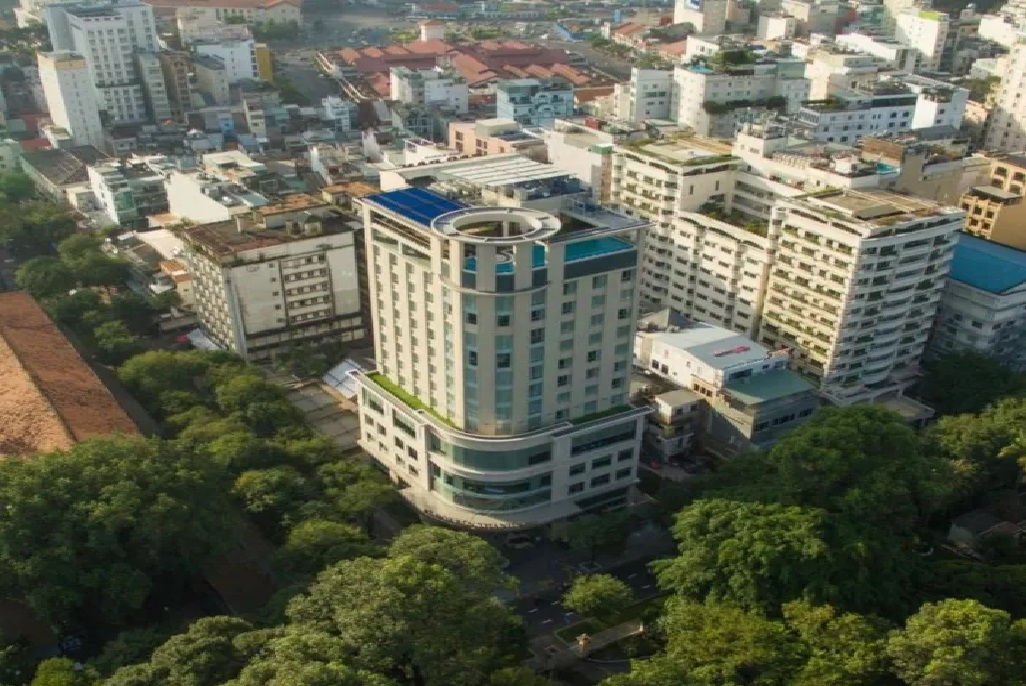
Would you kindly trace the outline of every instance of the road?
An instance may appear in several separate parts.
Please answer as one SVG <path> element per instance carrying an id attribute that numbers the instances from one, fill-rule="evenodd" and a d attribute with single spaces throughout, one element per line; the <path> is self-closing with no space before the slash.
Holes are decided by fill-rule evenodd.
<path id="1" fill-rule="evenodd" d="M 524 618 L 529 634 L 533 636 L 552 632 L 561 627 L 579 621 L 584 618 L 562 607 L 559 601 L 563 590 L 553 590 L 540 594 L 533 598 L 518 600 L 513 605 L 519 614 Z M 630 585 L 638 600 L 647 599 L 659 593 L 654 576 L 647 567 L 648 563 L 639 561 L 626 564 L 613 570 L 603 570 Z"/>

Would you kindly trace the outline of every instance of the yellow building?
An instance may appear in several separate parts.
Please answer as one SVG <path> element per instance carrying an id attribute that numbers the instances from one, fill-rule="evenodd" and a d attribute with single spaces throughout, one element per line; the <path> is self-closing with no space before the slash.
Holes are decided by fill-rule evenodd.
<path id="1" fill-rule="evenodd" d="M 1026 249 L 1026 202 L 1023 197 L 1026 186 L 1026 156 L 1008 155 L 992 159 L 990 171 L 990 186 L 975 186 L 962 196 L 960 204 L 966 212 L 965 230 L 970 234 L 1021 249 Z"/>
<path id="2" fill-rule="evenodd" d="M 258 76 L 261 80 L 269 82 L 273 81 L 273 69 L 271 56 L 271 52 L 267 44 L 261 43 L 255 44 L 255 53 L 257 68 L 257 72 Z"/>

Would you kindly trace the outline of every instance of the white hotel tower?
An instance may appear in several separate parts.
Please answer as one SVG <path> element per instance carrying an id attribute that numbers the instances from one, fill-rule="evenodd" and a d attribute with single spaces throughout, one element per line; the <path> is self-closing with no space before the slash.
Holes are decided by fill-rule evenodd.
<path id="1" fill-rule="evenodd" d="M 362 430 L 361 445 L 399 482 L 404 496 L 426 515 L 470 528 L 528 527 L 587 511 L 623 505 L 635 480 L 645 410 L 629 407 L 629 385 L 638 296 L 636 285 L 639 241 L 646 223 L 578 203 L 576 212 L 562 208 L 555 214 L 522 207 L 465 206 L 417 187 L 362 198 L 377 368 L 376 373 L 357 373 Z"/>

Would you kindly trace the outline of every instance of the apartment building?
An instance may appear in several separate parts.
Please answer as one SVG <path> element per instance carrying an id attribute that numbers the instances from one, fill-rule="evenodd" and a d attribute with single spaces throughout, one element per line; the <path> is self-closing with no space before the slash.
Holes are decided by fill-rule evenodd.
<path id="1" fill-rule="evenodd" d="M 925 198 L 949 205 L 960 205 L 962 197 L 970 188 L 990 183 L 990 160 L 982 155 L 969 155 L 970 141 L 969 137 L 949 127 L 933 127 L 904 132 L 878 134 L 860 139 L 858 143 L 862 160 L 876 163 L 881 188 Z"/>
<path id="2" fill-rule="evenodd" d="M 148 5 L 152 7 L 155 14 L 163 19 L 174 22 L 178 10 L 182 8 L 196 9 L 201 8 L 210 12 L 215 20 L 223 22 L 241 20 L 250 25 L 260 25 L 272 22 L 277 24 L 302 23 L 302 0 L 145 0 Z"/>
<path id="3" fill-rule="evenodd" d="M 137 50 L 134 56 L 137 73 L 140 75 L 144 98 L 149 118 L 156 123 L 161 123 L 174 118 L 168 87 L 164 79 L 163 69 L 158 53 Z"/>
<path id="4" fill-rule="evenodd" d="M 938 71 L 942 69 L 942 63 L 947 62 L 950 67 L 951 54 L 945 55 L 950 21 L 949 15 L 941 12 L 919 9 L 910 9 L 901 12 L 896 18 L 895 38 L 913 48 L 916 53 L 916 71 Z"/>
<path id="5" fill-rule="evenodd" d="M 732 330 L 662 312 L 641 319 L 635 341 L 635 361 L 646 375 L 664 380 L 698 397 L 654 395 L 650 399 L 661 405 L 648 419 L 646 442 L 665 458 L 693 446 L 726 457 L 745 451 L 769 448 L 783 432 L 794 428 L 810 417 L 820 403 L 811 384 L 789 369 L 790 353 L 786 350 L 771 350 Z M 682 422 L 697 411 L 698 422 Z M 694 432 L 688 436 L 682 429 L 689 428 Z"/>
<path id="6" fill-rule="evenodd" d="M 634 67 L 631 71 L 631 77 L 627 82 L 615 84 L 613 98 L 613 114 L 616 119 L 627 122 L 642 123 L 649 119 L 670 119 L 676 114 L 671 112 L 673 97 L 672 92 L 674 87 L 673 72 L 667 70 L 645 69 Z"/>
<path id="7" fill-rule="evenodd" d="M 193 49 L 196 55 L 214 59 L 223 64 L 226 78 L 229 85 L 238 83 L 242 81 L 254 81 L 259 79 L 256 51 L 256 44 L 252 38 L 247 39 L 219 40 L 198 40 L 193 43 Z"/>
<path id="8" fill-rule="evenodd" d="M 526 126 L 549 126 L 556 118 L 565 118 L 573 115 L 574 101 L 573 84 L 559 79 L 532 79 L 511 79 L 499 81 L 496 87 L 496 113 L 498 118 L 511 119 Z"/>
<path id="9" fill-rule="evenodd" d="M 362 308 L 362 226 L 358 219 L 316 197 L 298 193 L 225 221 L 181 228 L 178 233 L 185 246 L 183 260 L 192 276 L 197 315 L 205 332 L 215 343 L 248 359 L 262 362 L 299 345 L 314 344 L 327 340 L 357 343 L 366 337 L 368 324 Z"/>
<path id="10" fill-rule="evenodd" d="M 776 239 L 758 340 L 771 347 L 795 350 L 794 366 L 818 385 L 822 394 L 833 403 L 842 405 L 899 395 L 915 376 L 944 285 L 957 235 L 963 225 L 964 213 L 959 209 L 882 191 L 830 191 L 776 201 L 772 225 Z"/>
<path id="11" fill-rule="evenodd" d="M 810 81 L 809 100 L 824 100 L 836 92 L 849 90 L 856 87 L 870 85 L 878 79 L 883 65 L 880 59 L 873 56 L 854 52 L 831 45 L 824 45 L 812 52 L 805 69 L 805 75 Z"/>
<path id="12" fill-rule="evenodd" d="M 738 125 L 739 112 L 749 117 L 753 110 L 773 110 L 790 114 L 798 111 L 803 101 L 809 100 L 809 82 L 804 76 L 805 62 L 796 58 L 772 58 L 756 64 L 730 64 L 730 56 L 724 56 L 723 66 L 693 65 L 675 67 L 672 110 L 678 123 L 693 128 L 698 135 L 719 138 L 732 138 Z M 737 50 L 720 52 L 737 54 Z"/>
<path id="13" fill-rule="evenodd" d="M 1018 33 L 1019 37 L 1004 60 L 1004 70 L 997 88 L 986 131 L 985 142 L 985 149 L 996 152 L 1017 152 L 1026 149 L 1026 100 L 1023 96 L 1026 91 L 1026 35 Z"/>
<path id="14" fill-rule="evenodd" d="M 199 55 L 192 58 L 193 72 L 195 76 L 195 89 L 206 105 L 226 106 L 230 104 L 230 83 L 228 71 L 224 62 L 214 57 Z M 256 135 L 263 135 L 263 132 L 257 131 Z"/>
<path id="15" fill-rule="evenodd" d="M 464 155 L 497 155 L 517 152 L 534 159 L 544 159 L 546 155 L 545 140 L 533 131 L 526 130 L 522 124 L 507 118 L 491 118 L 472 121 L 453 121 L 448 124 L 448 143 L 451 148 Z"/>
<path id="16" fill-rule="evenodd" d="M 466 114 L 469 109 L 469 92 L 466 79 L 457 71 L 451 68 L 437 67 L 430 69 L 412 69 L 402 66 L 390 68 L 390 98 L 395 101 L 406 104 L 445 108 L 457 114 Z"/>
<path id="17" fill-rule="evenodd" d="M 635 480 L 645 410 L 630 407 L 628 394 L 637 299 L 635 284 L 641 223 L 603 210 L 584 215 L 565 208 L 554 213 L 528 208 L 465 205 L 428 190 L 408 188 L 362 198 L 375 343 L 376 372 L 353 374 L 360 388 L 361 444 L 400 486 L 402 495 L 429 517 L 467 528 L 528 528 L 590 511 L 625 505 Z"/>
<path id="18" fill-rule="evenodd" d="M 835 41 L 838 46 L 855 50 L 883 61 L 884 65 L 889 68 L 910 73 L 915 72 L 917 59 L 917 52 L 909 45 L 893 38 L 865 33 L 842 33 L 835 36 Z"/>
<path id="19" fill-rule="evenodd" d="M 88 167 L 90 188 L 108 222 L 128 228 L 141 229 L 148 228 L 148 217 L 168 212 L 169 208 L 165 180 L 175 169 L 174 161 L 162 156 L 113 161 Z"/>
<path id="20" fill-rule="evenodd" d="M 39 74 L 51 118 L 55 124 L 69 132 L 75 146 L 93 146 L 101 149 L 104 145 L 104 137 L 96 91 L 92 84 L 86 60 L 81 54 L 67 51 L 37 54 Z"/>
<path id="21" fill-rule="evenodd" d="M 194 85 L 191 75 L 192 68 L 191 57 L 189 53 L 182 51 L 164 50 L 157 54 L 168 93 L 170 112 L 170 117 L 176 121 L 185 121 L 186 113 L 192 110 Z"/>
<path id="22" fill-rule="evenodd" d="M 646 131 L 639 127 L 632 127 L 592 117 L 583 117 L 570 120 L 556 120 L 551 129 L 545 129 L 542 133 L 546 146 L 548 162 L 558 168 L 571 173 L 581 179 L 585 188 L 591 189 L 593 197 L 603 204 L 610 203 L 611 197 L 614 146 L 620 142 L 648 137 Z"/>
<path id="23" fill-rule="evenodd" d="M 675 0 L 673 19 L 674 24 L 689 23 L 694 26 L 697 33 L 714 35 L 721 34 L 725 32 L 730 0 Z"/>
<path id="24" fill-rule="evenodd" d="M 157 82 L 163 77 L 159 71 L 141 70 L 135 56 L 137 52 L 154 53 L 158 51 L 157 37 L 152 8 L 136 0 L 115 0 L 97 4 L 51 4 L 45 8 L 46 23 L 53 49 L 75 51 L 84 57 L 101 107 L 113 123 L 137 123 L 154 118 L 147 108 L 146 91 L 166 92 L 166 88 Z"/>
<path id="25" fill-rule="evenodd" d="M 1026 371 L 1026 252 L 962 233 L 955 246 L 947 281 L 940 301 L 930 343 L 930 352 L 936 355 L 961 351 L 973 351 L 986 355 L 1015 370 Z"/>
<path id="26" fill-rule="evenodd" d="M 797 35 L 806 36 L 812 34 L 822 34 L 831 35 L 835 33 L 840 10 L 839 0 L 780 0 L 780 10 L 797 20 Z"/>
<path id="27" fill-rule="evenodd" d="M 960 204 L 966 213 L 965 229 L 969 234 L 1021 249 L 1026 247 L 1026 171 L 1026 157 L 1019 155 L 1004 155 L 990 160 L 989 183 L 972 187 L 961 198 Z"/>

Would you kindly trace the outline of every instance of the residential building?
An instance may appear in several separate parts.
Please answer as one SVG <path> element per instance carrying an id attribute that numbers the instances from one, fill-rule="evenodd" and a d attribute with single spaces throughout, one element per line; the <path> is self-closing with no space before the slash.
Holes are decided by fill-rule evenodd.
<path id="1" fill-rule="evenodd" d="M 216 59 L 223 64 L 227 81 L 229 85 L 235 84 L 241 81 L 253 81 L 259 79 L 255 42 L 250 38 L 246 39 L 212 41 L 204 40 L 198 41 L 193 44 L 193 50 L 197 56 L 203 56 Z"/>
<path id="2" fill-rule="evenodd" d="M 390 99 L 402 103 L 446 108 L 457 114 L 466 114 L 469 109 L 469 94 L 466 79 L 458 72 L 450 68 L 438 67 L 426 70 L 415 70 L 404 67 L 393 67 L 390 71 Z"/>
<path id="3" fill-rule="evenodd" d="M 150 119 L 155 122 L 161 123 L 174 118 L 167 85 L 165 81 L 162 67 L 159 57 L 159 53 L 137 51 L 135 55 L 136 67 L 142 83 L 144 96 Z"/>
<path id="4" fill-rule="evenodd" d="M 878 80 L 883 65 L 879 59 L 870 55 L 857 53 L 831 45 L 825 45 L 813 51 L 806 66 L 805 75 L 810 83 L 809 100 L 822 100 L 828 98 L 836 92 L 848 90 L 861 86 L 870 86 Z"/>
<path id="5" fill-rule="evenodd" d="M 144 229 L 148 227 L 148 217 L 168 212 L 169 206 L 164 181 L 176 167 L 171 160 L 162 156 L 147 158 L 114 161 L 103 164 L 88 166 L 88 173 L 90 185 L 101 212 L 110 223 L 130 228 Z"/>
<path id="6" fill-rule="evenodd" d="M 833 403 L 843 405 L 898 396 L 915 378 L 944 285 L 956 239 L 965 219 L 960 209 L 882 191 L 828 191 L 796 198 L 779 199 L 774 207 L 775 248 L 757 340 L 769 346 L 795 350 L 794 366 L 820 387 L 820 393 Z"/>
<path id="7" fill-rule="evenodd" d="M 772 350 L 732 330 L 688 319 L 664 311 L 641 319 L 635 341 L 635 362 L 648 375 L 666 380 L 696 397 L 655 395 L 651 399 L 664 406 L 651 415 L 645 441 L 665 457 L 697 444 L 704 452 L 728 456 L 751 450 L 768 448 L 786 431 L 794 428 L 809 418 L 820 404 L 811 384 L 789 369 L 790 353 L 786 350 Z M 681 420 L 698 411 L 698 423 L 688 423 L 694 433 L 686 441 L 680 434 Z"/>
<path id="8" fill-rule="evenodd" d="M 789 40 L 794 38 L 798 30 L 799 23 L 798 19 L 780 11 L 759 14 L 756 32 L 756 38 L 760 40 Z"/>
<path id="9" fill-rule="evenodd" d="M 321 100 L 321 109 L 323 113 L 321 119 L 326 127 L 338 133 L 347 133 L 358 129 L 358 106 L 355 102 L 330 94 Z"/>
<path id="10" fill-rule="evenodd" d="M 255 52 L 257 68 L 257 75 L 259 79 L 268 82 L 273 82 L 274 78 L 273 62 L 270 47 L 264 43 L 257 43 L 255 46 Z"/>
<path id="11" fill-rule="evenodd" d="M 496 88 L 496 113 L 498 118 L 512 119 L 518 123 L 531 126 L 544 126 L 550 124 L 557 118 L 572 116 L 574 104 L 573 85 L 568 82 L 557 79 L 510 79 L 499 82 Z"/>
<path id="12" fill-rule="evenodd" d="M 698 135 L 709 137 L 732 138 L 738 125 L 739 113 L 742 119 L 756 110 L 773 110 L 790 114 L 798 111 L 802 102 L 809 99 L 809 81 L 804 76 L 805 62 L 796 58 L 768 58 L 759 63 L 731 65 L 725 62 L 723 66 L 713 67 L 707 65 L 683 65 L 675 68 L 672 111 L 676 113 L 676 121 L 695 130 Z M 733 54 L 737 51 L 720 51 Z"/>
<path id="13" fill-rule="evenodd" d="M 807 36 L 814 34 L 835 35 L 840 11 L 840 3 L 836 0 L 781 0 L 780 5 L 781 11 L 797 20 L 796 34 L 802 36 Z"/>
<path id="14" fill-rule="evenodd" d="M 1026 252 L 962 233 L 955 246 L 947 281 L 940 301 L 931 339 L 931 352 L 938 355 L 951 352 L 972 351 L 986 355 L 1017 371 L 1026 370 Z"/>
<path id="15" fill-rule="evenodd" d="M 167 90 L 172 118 L 177 121 L 185 121 L 185 115 L 193 108 L 193 82 L 191 77 L 192 65 L 189 53 L 182 51 L 163 50 L 158 55 Z"/>
<path id="16" fill-rule="evenodd" d="M 725 33 L 729 0 L 675 0 L 673 20 L 674 24 L 688 23 L 694 26 L 697 33 L 713 35 Z"/>
<path id="17" fill-rule="evenodd" d="M 525 130 L 523 125 L 511 119 L 494 118 L 472 121 L 451 121 L 448 126 L 448 141 L 451 148 L 464 155 L 493 155 L 517 152 L 536 159 L 545 159 L 546 153 L 545 141 L 533 132 Z"/>
<path id="18" fill-rule="evenodd" d="M 187 247 L 182 258 L 193 278 L 197 314 L 206 333 L 215 343 L 250 360 L 267 360 L 297 346 L 327 341 L 356 343 L 366 337 L 368 324 L 361 307 L 362 253 L 362 227 L 358 220 L 318 198 L 298 193 L 222 222 L 185 227 L 178 232 Z"/>
<path id="19" fill-rule="evenodd" d="M 0 414 L 3 424 L 3 441 L 0 445 L 0 454 L 5 460 L 15 456 L 29 458 L 36 454 L 69 449 L 78 441 L 116 434 L 133 437 L 139 433 L 133 421 L 93 369 L 49 317 L 41 305 L 25 292 L 0 292 L 0 376 L 2 387 L 0 394 Z"/>
<path id="20" fill-rule="evenodd" d="M 64 129 L 70 134 L 75 145 L 103 147 L 103 129 L 100 117 L 100 109 L 85 58 L 81 54 L 65 51 L 38 54 L 39 73 L 51 119 L 58 126 Z"/>
<path id="21" fill-rule="evenodd" d="M 180 218 L 199 224 L 225 222 L 239 215 L 244 215 L 271 203 L 268 197 L 282 191 L 281 180 L 263 164 L 252 160 L 246 154 L 236 150 L 200 155 L 200 169 L 195 171 L 172 172 L 167 176 L 166 185 L 170 213 Z"/>
<path id="22" fill-rule="evenodd" d="M 212 105 L 225 106 L 230 104 L 230 83 L 228 77 L 228 72 L 224 63 L 217 58 L 199 55 L 193 58 L 192 62 L 194 71 L 197 92 L 202 95 L 207 104 Z"/>
<path id="23" fill-rule="evenodd" d="M 405 497 L 425 516 L 466 528 L 528 528 L 588 512 L 626 505 L 636 480 L 639 446 L 647 408 L 633 409 L 628 402 L 632 342 L 637 310 L 638 235 L 645 225 L 601 209 L 560 204 L 547 211 L 511 204 L 504 207 L 466 205 L 422 188 L 408 188 L 360 198 L 366 235 L 376 369 L 373 373 L 356 372 L 362 446 L 392 477 Z"/>
<path id="24" fill-rule="evenodd" d="M 892 69 L 912 73 L 916 70 L 917 51 L 910 46 L 898 40 L 884 36 L 874 35 L 863 33 L 844 33 L 835 36 L 835 42 L 840 46 L 856 50 L 884 61 L 885 65 Z"/>
<path id="25" fill-rule="evenodd" d="M 174 21 L 179 8 L 201 8 L 210 10 L 213 14 L 214 19 L 224 22 L 231 20 L 242 20 L 251 25 L 260 25 L 272 22 L 277 24 L 302 23 L 302 0 L 145 0 L 157 16 Z"/>
<path id="26" fill-rule="evenodd" d="M 672 92 L 674 87 L 673 72 L 668 70 L 644 69 L 634 67 L 631 71 L 631 77 L 628 82 L 615 84 L 614 97 L 614 118 L 627 122 L 642 123 L 649 119 L 660 119 L 664 120 L 672 118 Z"/>
<path id="27" fill-rule="evenodd" d="M 546 146 L 548 162 L 558 168 L 571 173 L 582 180 L 584 187 L 590 189 L 594 198 L 604 204 L 611 202 L 611 195 L 614 145 L 620 142 L 648 137 L 642 128 L 631 128 L 611 122 L 605 122 L 593 117 L 585 117 L 571 120 L 555 120 L 552 129 L 544 130 L 543 135 Z"/>
<path id="28" fill-rule="evenodd" d="M 112 124 L 145 122 L 153 117 L 147 110 L 146 90 L 159 91 L 156 81 L 160 75 L 140 72 L 136 52 L 155 53 L 159 50 L 152 8 L 136 0 L 113 0 L 96 4 L 51 4 L 45 8 L 46 22 L 52 44 L 56 50 L 72 50 L 84 56 L 96 93 L 96 98 Z M 143 65 L 149 67 L 149 62 L 144 60 Z"/>
<path id="29" fill-rule="evenodd" d="M 1026 174 L 1026 157 L 1019 155 L 1005 155 L 995 157 L 990 160 L 989 182 L 971 188 L 962 196 L 960 204 L 966 213 L 965 229 L 969 234 L 1021 249 L 1026 248 Z"/>
<path id="30" fill-rule="evenodd" d="M 89 186 L 88 167 L 109 160 L 109 156 L 100 149 L 92 145 L 71 147 L 64 149 L 47 149 L 23 152 L 20 166 L 22 171 L 32 179 L 38 192 L 61 204 L 70 203 L 75 195 L 84 193 L 91 195 Z"/>
<path id="31" fill-rule="evenodd" d="M 917 54 L 916 71 L 940 71 L 945 60 L 945 48 L 952 49 L 947 46 L 950 18 L 947 14 L 930 10 L 912 9 L 901 12 L 896 18 L 895 38 L 913 48 Z M 948 60 L 950 65 L 950 54 Z"/>
<path id="32" fill-rule="evenodd" d="M 997 152 L 1016 152 L 1026 149 L 1026 98 L 1021 97 L 1026 90 L 1026 35 L 1021 34 L 1005 59 L 1005 69 L 999 84 L 987 127 L 985 142 L 985 149 Z"/>
<path id="33" fill-rule="evenodd" d="M 175 13 L 175 21 L 179 43 L 183 46 L 188 46 L 197 41 L 247 40 L 252 38 L 252 32 L 248 25 L 235 23 L 229 24 L 218 18 L 215 9 L 211 7 L 190 6 L 192 7 L 177 7 Z"/>

